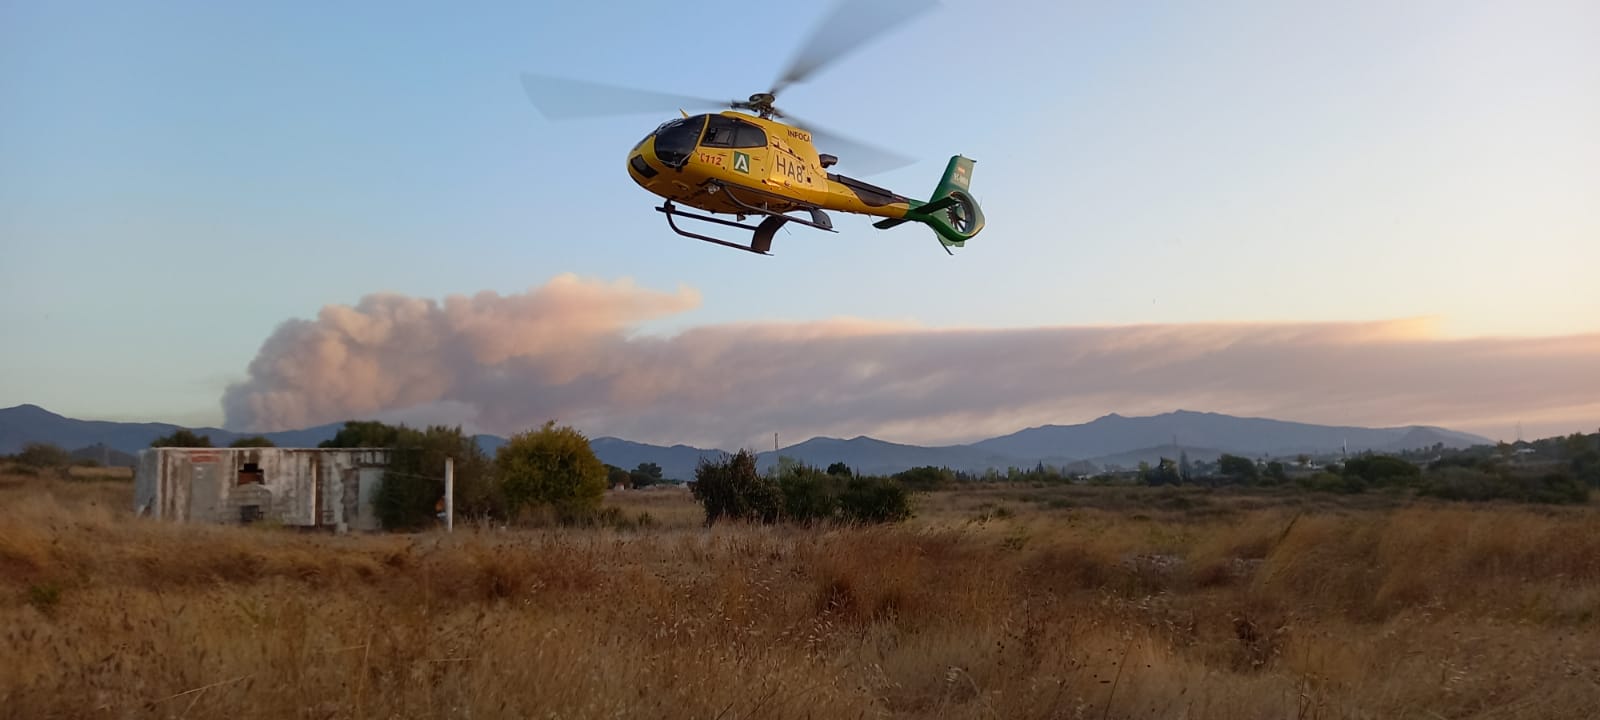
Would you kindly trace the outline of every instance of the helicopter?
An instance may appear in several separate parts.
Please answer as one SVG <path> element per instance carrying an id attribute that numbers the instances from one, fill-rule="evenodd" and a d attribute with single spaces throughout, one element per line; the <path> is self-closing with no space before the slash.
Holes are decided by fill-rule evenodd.
<path id="1" fill-rule="evenodd" d="M 893 26 L 936 3 L 916 0 L 906 10 L 892 12 L 879 5 L 879 17 L 862 16 L 863 6 L 841 2 L 814 30 L 770 89 L 731 101 L 658 92 L 526 72 L 521 75 L 524 89 L 535 106 L 552 119 L 678 110 L 679 116 L 666 120 L 636 143 L 626 154 L 626 169 L 633 182 L 665 201 L 654 209 L 664 214 L 669 227 L 679 235 L 768 256 L 776 232 L 790 222 L 836 233 L 829 211 L 882 218 L 872 224 L 882 231 L 911 221 L 929 226 L 948 254 L 984 229 L 984 214 L 969 189 L 975 161 L 960 154 L 951 157 L 929 200 L 919 200 L 830 170 L 842 160 L 847 167 L 904 166 L 910 159 L 842 136 L 794 117 L 775 106 L 777 94 Z M 683 229 L 676 220 L 681 218 L 750 230 L 750 240 L 737 242 Z M 688 108 L 719 110 L 689 114 Z M 750 217 L 761 217 L 758 225 L 745 222 Z M 688 212 L 680 204 L 706 213 Z"/>

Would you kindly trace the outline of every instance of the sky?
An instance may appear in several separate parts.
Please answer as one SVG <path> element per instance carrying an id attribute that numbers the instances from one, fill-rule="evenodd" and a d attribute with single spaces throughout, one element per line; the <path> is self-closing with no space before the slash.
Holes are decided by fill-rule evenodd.
<path id="1" fill-rule="evenodd" d="M 1499 437 L 1600 428 L 1599 392 L 1600 284 L 1600 5 L 1591 2 L 1207 3 L 946 2 L 782 93 L 781 108 L 920 161 L 864 180 L 925 198 L 953 153 L 977 159 L 972 185 L 989 225 L 952 257 L 920 225 L 877 231 L 866 217 L 835 216 L 836 234 L 790 226 L 766 258 L 675 236 L 624 169 L 627 149 L 672 113 L 557 122 L 540 116 L 518 82 L 524 70 L 691 95 L 740 97 L 769 87 L 828 3 L 752 4 L 713 19 L 678 3 L 382 3 L 18 2 L 0 1 L 0 336 L 0 406 L 29 402 L 75 417 L 240 425 L 383 412 L 453 415 L 502 433 L 557 411 L 588 429 L 653 441 L 734 441 L 768 427 L 926 442 L 1142 410 L 1256 411 L 1308 421 L 1447 425 Z M 1192 366 L 1171 363 L 1160 377 L 1100 368 L 1103 343 L 1140 345 L 1154 327 L 1171 343 L 1119 361 L 1142 367 L 1178 348 L 1223 375 L 1199 385 Z M 409 393 L 360 391 L 393 371 L 371 356 L 410 336 L 448 344 L 401 369 Z M 602 354 L 563 357 L 560 364 L 591 369 L 620 351 L 660 360 L 611 369 L 606 383 L 542 365 L 564 343 Z M 929 350 L 991 365 L 951 368 L 962 383 L 892 371 Z M 813 400 L 853 388 L 846 376 L 898 389 L 868 410 Z M 1048 362 L 1011 365 L 993 346 L 1045 332 Z M 655 388 L 666 378 L 745 391 L 708 404 Z M 1334 337 L 1360 371 L 1312 361 Z M 1277 384 L 1261 380 L 1265 356 L 1292 363 Z M 584 297 L 623 308 L 601 318 L 565 298 Z M 495 338 L 522 353 L 446 346 Z M 1073 374 L 1104 379 L 1105 393 L 1058 381 Z M 754 376 L 727 378 L 729 359 L 747 358 Z M 540 334 L 546 326 L 584 333 L 586 344 Z M 1453 362 L 1454 372 L 1418 370 L 1417 357 Z M 711 356 L 683 346 L 698 337 L 721 343 Z M 1290 403 L 1284 387 L 1329 389 Z M 995 400 L 942 402 L 956 389 Z M 1007 387 L 1049 388 L 1037 403 Z M 789 353 L 777 369 L 761 351 Z"/>

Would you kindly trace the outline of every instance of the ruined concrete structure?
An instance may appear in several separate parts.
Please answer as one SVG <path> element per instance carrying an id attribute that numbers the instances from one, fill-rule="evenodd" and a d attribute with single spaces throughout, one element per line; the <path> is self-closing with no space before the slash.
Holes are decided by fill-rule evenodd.
<path id="1" fill-rule="evenodd" d="M 141 515 L 183 522 L 241 524 L 269 520 L 287 525 L 338 531 L 380 529 L 372 501 L 390 459 L 388 450 L 361 448 L 193 448 L 166 447 L 141 450 L 135 476 L 135 510 Z"/>

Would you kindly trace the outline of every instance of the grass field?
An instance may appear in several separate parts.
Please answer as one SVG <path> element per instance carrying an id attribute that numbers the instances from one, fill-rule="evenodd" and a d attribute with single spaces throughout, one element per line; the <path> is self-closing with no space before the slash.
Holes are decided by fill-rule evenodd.
<path id="1" fill-rule="evenodd" d="M 984 489 L 921 495 L 918 517 L 902 526 L 850 529 L 700 526 L 698 509 L 682 490 L 615 492 L 606 501 L 655 522 L 639 530 L 555 529 L 335 537 L 279 529 L 178 526 L 131 517 L 126 479 L 0 476 L 0 706 L 7 717 L 471 718 L 1589 718 L 1600 708 L 1600 509 L 1421 504 L 1392 497 L 1101 487 Z"/>

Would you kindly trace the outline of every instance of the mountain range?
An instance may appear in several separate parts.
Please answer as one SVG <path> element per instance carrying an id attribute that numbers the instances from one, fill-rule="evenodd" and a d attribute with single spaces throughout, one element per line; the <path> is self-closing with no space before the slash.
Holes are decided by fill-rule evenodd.
<path id="1" fill-rule="evenodd" d="M 1442 445 L 1451 449 L 1494 442 L 1486 437 L 1437 427 L 1419 425 L 1379 428 L 1332 426 L 1180 410 L 1153 416 L 1126 417 L 1113 413 L 1082 424 L 1037 426 L 967 444 L 928 446 L 894 443 L 863 436 L 848 439 L 816 437 L 794 445 L 758 453 L 758 466 L 771 467 L 781 455 L 822 467 L 841 461 L 860 473 L 885 474 L 925 465 L 977 472 L 1045 464 L 1091 472 L 1131 467 L 1184 453 L 1193 461 L 1213 461 L 1224 452 L 1253 458 L 1312 456 L 1364 451 L 1391 452 Z M 182 426 L 158 422 L 136 423 L 72 419 L 29 404 L 0 409 L 0 454 L 16 453 L 30 442 L 51 443 L 84 457 L 115 458 L 111 464 L 127 464 L 129 456 Z M 649 461 L 659 465 L 668 479 L 690 480 L 699 459 L 717 457 L 723 450 L 682 445 L 659 446 L 610 437 L 591 438 L 591 446 L 602 461 L 629 470 Z M 336 434 L 343 422 L 262 434 L 280 447 L 313 447 Z M 225 446 L 237 438 L 257 435 L 201 426 L 189 430 L 210 437 L 214 445 Z M 474 438 L 491 455 L 506 439 L 482 433 Z"/>

